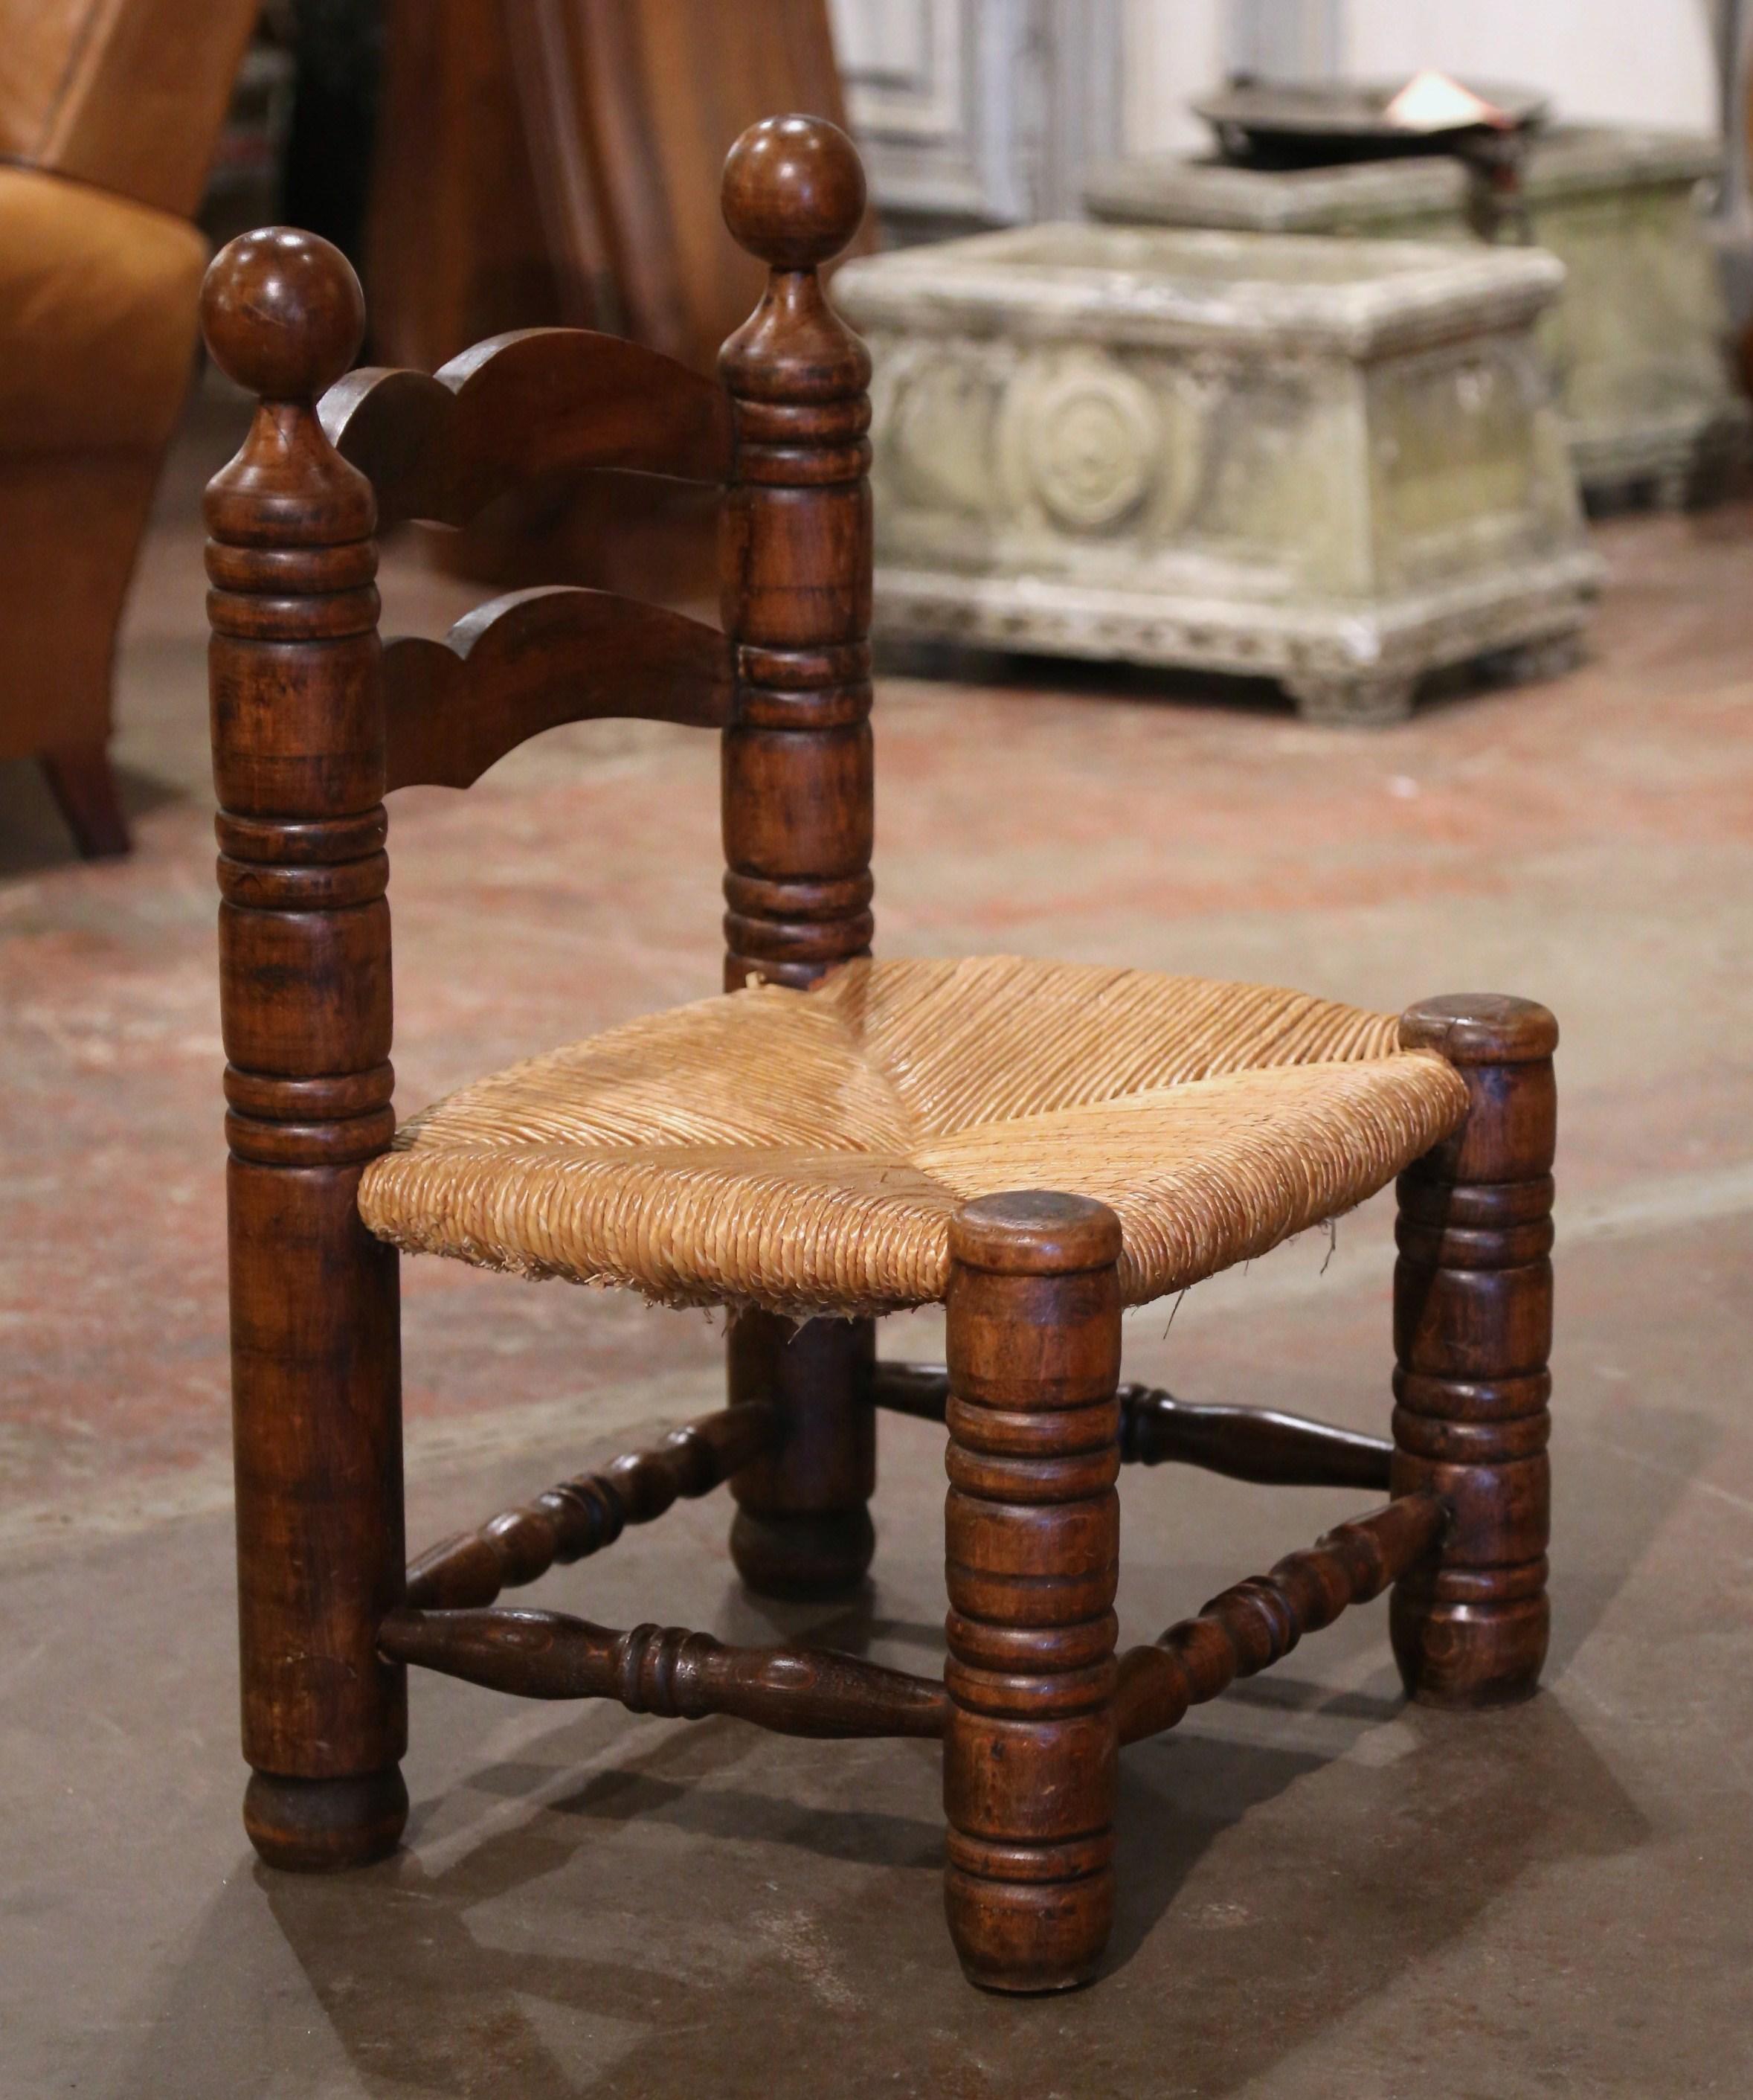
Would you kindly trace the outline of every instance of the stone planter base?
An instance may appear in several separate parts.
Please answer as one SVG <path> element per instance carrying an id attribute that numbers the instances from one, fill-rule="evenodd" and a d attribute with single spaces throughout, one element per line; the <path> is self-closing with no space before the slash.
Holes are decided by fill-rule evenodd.
<path id="1" fill-rule="evenodd" d="M 1373 725 L 1403 717 L 1426 673 L 1479 658 L 1546 648 L 1582 628 L 1600 578 L 1532 329 L 1561 280 L 1549 256 L 1516 251 L 1061 226 L 985 236 L 853 262 L 836 280 L 836 298 L 872 343 L 877 532 L 876 624 L 884 635 L 1269 676 L 1282 681 L 1308 719 Z"/>
<path id="2" fill-rule="evenodd" d="M 1135 591 L 1068 587 L 1038 578 L 965 578 L 884 564 L 879 568 L 879 632 L 915 640 L 1276 677 L 1304 720 L 1348 726 L 1383 726 L 1411 715 L 1419 688 L 1430 669 L 1503 657 L 1499 670 L 1510 677 L 1546 676 L 1570 667 L 1601 578 L 1598 559 L 1585 549 L 1557 557 L 1507 589 L 1500 584 L 1431 593 L 1379 607 L 1364 619 L 1286 607 L 1275 617 L 1258 606 L 1209 600 L 1184 607 Z"/>

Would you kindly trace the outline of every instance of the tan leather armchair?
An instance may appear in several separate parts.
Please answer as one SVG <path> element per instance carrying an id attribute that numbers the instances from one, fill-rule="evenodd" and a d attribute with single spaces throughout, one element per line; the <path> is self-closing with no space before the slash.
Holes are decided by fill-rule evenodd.
<path id="1" fill-rule="evenodd" d="M 256 0 L 0 0 L 0 759 L 37 755 L 85 854 L 126 851 L 128 838 L 108 762 L 112 656 L 122 605 L 160 465 L 188 383 L 207 245 L 188 218 L 197 204 L 231 87 L 256 11 Z"/>

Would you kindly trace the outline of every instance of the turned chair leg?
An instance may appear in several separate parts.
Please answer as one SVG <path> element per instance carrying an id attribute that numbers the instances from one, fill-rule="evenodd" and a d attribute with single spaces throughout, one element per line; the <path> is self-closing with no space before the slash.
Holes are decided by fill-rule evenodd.
<path id="1" fill-rule="evenodd" d="M 1552 1207 L 1556 1107 L 1553 1063 L 1557 1026 L 1544 1007 L 1513 999 L 1468 995 L 1425 1002 L 1402 1017 L 1402 1043 L 1438 1051 L 1460 1070 L 1473 1101 L 1460 1130 L 1400 1177 L 1396 1281 L 1393 1493 L 1436 1493 L 1453 1512 L 1438 1556 L 1396 1585 L 1390 1614 L 1394 1647 L 1408 1692 L 1422 1703 L 1467 1709 L 1512 1702 L 1535 1691 L 1548 1645 L 1549 1352 L 1552 1330 Z"/>
<path id="2" fill-rule="evenodd" d="M 328 245 L 271 230 L 232 243 L 209 271 L 202 304 L 209 349 L 229 377 L 264 399 L 241 450 L 207 489 L 210 702 L 219 814 L 220 968 L 226 1074 L 232 1382 L 244 1754 L 254 1771 L 244 1798 L 244 1827 L 264 1861 L 300 1871 L 354 1866 L 394 1849 L 405 1816 L 406 1671 L 380 1655 L 378 1628 L 403 1595 L 403 1541 L 397 1255 L 367 1232 L 356 1208 L 360 1174 L 394 1134 L 383 690 L 371 485 L 333 452 L 315 398 L 349 366 L 363 331 L 363 302 L 346 262 Z"/>
<path id="3" fill-rule="evenodd" d="M 267 1864 L 296 1871 L 321 1871 L 367 1863 L 396 1849 L 409 1805 L 399 1763 L 407 1742 L 405 1671 L 378 1655 L 377 1628 L 402 1597 L 404 1561 L 396 1252 L 368 1237 L 356 1213 L 357 1164 L 303 1164 L 293 1172 L 258 1157 L 276 1131 L 233 1108 L 229 1187 L 235 1455 L 244 1751 L 253 1769 L 243 1804 L 246 1833 Z M 346 1125 L 311 1127 L 345 1143 Z"/>
<path id="4" fill-rule="evenodd" d="M 99 743 L 41 753 L 40 762 L 50 789 L 83 858 L 92 859 L 126 855 L 131 844 L 106 744 Z"/>
<path id="5" fill-rule="evenodd" d="M 784 1431 L 776 1447 L 733 1475 L 730 1486 L 738 1507 L 729 1538 L 733 1559 L 745 1583 L 758 1595 L 777 1598 L 824 1599 L 848 1595 L 861 1585 L 874 1558 L 874 1535 L 867 1504 L 874 1486 L 875 1447 L 874 1407 L 870 1397 L 874 1330 L 870 1321 L 812 1320 L 800 1325 L 756 1310 L 745 1313 L 732 1326 L 727 1348 L 730 1404 L 765 1403 L 778 1410 Z"/>
<path id="6" fill-rule="evenodd" d="M 1091 1978 L 1112 1929 L 1114 1897 L 1112 1821 L 1117 1780 L 1114 1599 L 1118 1563 L 1120 1224 L 1109 1209 L 1084 1198 L 1033 1192 L 980 1198 L 953 1220 L 948 1307 L 947 1689 L 953 1704 L 945 1742 L 945 1800 L 949 1825 L 946 1904 L 951 1935 L 969 1979 L 988 1988 L 1028 1993 L 1071 1987 Z"/>

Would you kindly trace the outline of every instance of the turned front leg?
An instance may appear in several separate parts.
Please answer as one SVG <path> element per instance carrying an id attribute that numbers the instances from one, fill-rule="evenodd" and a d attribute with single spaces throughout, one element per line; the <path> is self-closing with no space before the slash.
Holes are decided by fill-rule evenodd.
<path id="1" fill-rule="evenodd" d="M 1114 1610 L 1118 1560 L 1119 1221 L 1104 1206 L 1082 1198 L 1032 1192 L 980 1198 L 952 1222 L 948 1313 L 947 1687 L 952 1703 L 945 1746 L 945 1799 L 949 1824 L 946 1903 L 952 1938 L 970 1979 L 991 1989 L 1038 1992 L 1078 1984 L 1092 1976 L 1111 1930 L 1113 1910 L 1112 1824 L 1117 1773 Z"/>
<path id="2" fill-rule="evenodd" d="M 1396 1277 L 1394 1494 L 1437 1493 L 1454 1513 L 1437 1558 L 1397 1584 L 1390 1614 L 1394 1649 L 1407 1690 L 1422 1703 L 1466 1708 L 1510 1702 L 1535 1690 L 1548 1642 L 1549 1417 L 1555 1090 L 1552 1059 L 1557 1026 L 1545 1008 L 1520 999 L 1477 996 L 1433 1000 L 1409 1010 L 1400 1024 L 1404 1045 L 1437 1050 L 1458 1068 L 1473 1100 L 1458 1132 L 1400 1177 Z"/>

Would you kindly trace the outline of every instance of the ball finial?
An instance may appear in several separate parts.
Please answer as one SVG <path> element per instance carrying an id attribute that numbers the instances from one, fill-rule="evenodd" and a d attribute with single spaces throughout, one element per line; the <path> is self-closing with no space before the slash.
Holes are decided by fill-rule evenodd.
<path id="1" fill-rule="evenodd" d="M 365 316 L 363 294 L 353 268 L 338 249 L 320 237 L 289 227 L 269 227 L 244 234 L 230 241 L 211 262 L 204 280 L 201 307 L 205 341 L 218 364 L 236 383 L 269 400 L 312 400 L 349 368 L 363 339 Z"/>
<path id="2" fill-rule="evenodd" d="M 824 119 L 795 115 L 766 119 L 747 129 L 730 150 L 723 174 L 722 201 L 725 223 L 740 245 L 776 269 L 806 269 L 832 258 L 851 241 L 862 218 L 867 195 L 863 168 L 852 142 L 840 128 Z"/>

